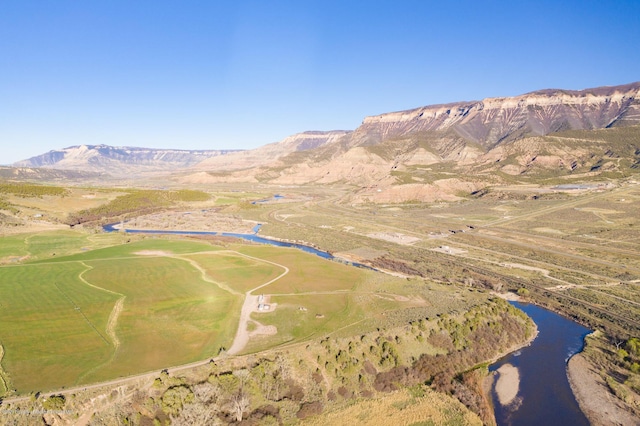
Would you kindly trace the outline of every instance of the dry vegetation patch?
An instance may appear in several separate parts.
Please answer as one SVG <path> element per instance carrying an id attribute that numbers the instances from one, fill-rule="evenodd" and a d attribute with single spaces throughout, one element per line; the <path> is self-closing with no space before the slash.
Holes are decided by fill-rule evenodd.
<path id="1" fill-rule="evenodd" d="M 387 395 L 382 395 L 372 399 L 357 400 L 344 408 L 338 408 L 302 423 L 317 426 L 330 424 L 337 426 L 350 426 L 354 425 L 369 426 L 426 425 L 460 424 L 469 425 L 482 425 L 482 422 L 478 416 L 468 411 L 455 399 L 449 396 L 426 389 L 420 389 L 419 396 L 415 396 L 408 390 L 397 391 Z"/>

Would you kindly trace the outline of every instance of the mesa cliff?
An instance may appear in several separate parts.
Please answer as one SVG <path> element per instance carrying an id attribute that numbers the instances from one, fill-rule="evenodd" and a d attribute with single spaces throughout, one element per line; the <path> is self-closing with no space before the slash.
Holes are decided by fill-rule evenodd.
<path id="1" fill-rule="evenodd" d="M 356 186 L 352 201 L 390 202 L 450 200 L 517 177 L 540 179 L 566 177 L 591 179 L 605 173 L 613 177 L 625 176 L 640 170 L 640 82 L 620 86 L 602 87 L 578 91 L 555 89 L 541 90 L 522 95 L 428 106 L 366 117 L 356 130 L 316 131 L 303 132 L 252 150 L 193 151 L 81 145 L 51 152 L 14 164 L 20 166 L 97 172 L 130 177 L 139 173 L 173 174 L 173 179 L 183 183 L 203 184 L 221 182 L 239 182 L 287 185 L 330 184 L 338 183 Z"/>
<path id="2" fill-rule="evenodd" d="M 204 182 L 258 182 L 276 184 L 322 184 L 347 183 L 361 188 L 354 194 L 354 201 L 387 202 L 453 200 L 460 194 L 476 192 L 488 185 L 503 182 L 501 175 L 538 177 L 577 176 L 591 177 L 605 172 L 623 175 L 640 168 L 640 82 L 626 85 L 574 91 L 564 90 L 544 90 L 509 98 L 488 98 L 481 101 L 449 103 L 366 117 L 360 126 L 352 132 L 338 133 L 309 149 L 301 150 L 284 149 L 291 142 L 287 140 L 238 155 L 246 159 L 256 157 L 259 161 L 242 163 L 242 167 L 222 163 L 231 156 L 207 160 L 194 167 L 200 172 L 183 177 L 183 181 Z M 269 152 L 281 155 L 258 155 L 268 147 Z M 215 172 L 208 168 L 215 163 Z"/>

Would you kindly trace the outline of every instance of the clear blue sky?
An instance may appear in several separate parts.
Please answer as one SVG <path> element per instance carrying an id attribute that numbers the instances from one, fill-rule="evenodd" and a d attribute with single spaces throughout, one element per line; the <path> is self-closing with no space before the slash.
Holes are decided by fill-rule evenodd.
<path id="1" fill-rule="evenodd" d="M 580 89 L 605 85 L 618 85 L 640 80 L 640 1 L 514 1 L 266 1 L 126 1 L 0 0 L 0 164 L 6 164 L 52 150 L 78 144 L 100 144 L 192 149 L 254 148 L 305 130 L 355 129 L 365 116 L 431 104 L 520 94 L 544 88 Z"/>

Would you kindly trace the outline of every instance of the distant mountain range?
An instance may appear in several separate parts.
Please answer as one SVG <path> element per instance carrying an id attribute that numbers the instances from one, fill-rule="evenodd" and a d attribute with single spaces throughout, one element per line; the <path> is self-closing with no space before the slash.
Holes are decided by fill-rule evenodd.
<path id="1" fill-rule="evenodd" d="M 191 151 L 109 147 L 104 145 L 72 147 L 48 153 L 16 164 L 16 166 L 59 168 L 117 174 L 150 171 L 181 172 L 178 179 L 184 182 L 259 182 L 277 184 L 319 184 L 344 183 L 359 186 L 355 201 L 393 202 L 411 200 L 456 199 L 456 193 L 474 192 L 488 184 L 508 181 L 510 177 L 591 176 L 604 173 L 622 175 L 636 172 L 640 167 L 640 82 L 630 84 L 575 91 L 555 89 L 543 90 L 518 96 L 429 106 L 367 117 L 355 131 L 307 132 L 291 136 L 281 141 L 248 151 Z"/>
<path id="2" fill-rule="evenodd" d="M 238 150 L 195 150 L 159 149 L 132 147 L 116 147 L 105 145 L 79 145 L 53 151 L 22 161 L 13 164 L 14 167 L 36 167 L 83 171 L 99 172 L 117 175 L 144 172 L 165 172 L 187 168 L 201 162 L 206 159 L 230 153 Z"/>

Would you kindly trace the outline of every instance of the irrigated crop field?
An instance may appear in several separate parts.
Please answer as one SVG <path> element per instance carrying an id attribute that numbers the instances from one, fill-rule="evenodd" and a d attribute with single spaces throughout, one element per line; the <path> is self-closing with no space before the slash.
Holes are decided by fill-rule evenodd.
<path id="1" fill-rule="evenodd" d="M 237 322 L 237 308 L 242 302 L 241 298 L 219 287 L 186 259 L 179 258 L 181 252 L 197 250 L 215 252 L 209 244 L 176 241 L 147 240 L 82 253 L 71 257 L 0 267 L 0 295 L 2 314 L 0 326 L 0 339 L 5 352 L 1 365 L 10 379 L 12 388 L 22 392 L 53 388 L 97 381 L 194 361 L 217 354 L 222 346 L 229 344 Z M 59 237 L 51 236 L 54 245 Z"/>
<path id="2" fill-rule="evenodd" d="M 8 236 L 2 252 L 7 264 L 0 266 L 0 342 L 4 352 L 1 362 L 3 377 L 10 394 L 54 389 L 97 382 L 212 358 L 233 343 L 246 293 L 255 289 L 253 296 L 264 294 L 273 307 L 267 312 L 253 312 L 246 331 L 251 336 L 243 352 L 250 352 L 345 330 L 372 330 L 389 312 L 415 307 L 443 311 L 470 306 L 485 296 L 467 290 L 463 296 L 449 290 L 433 292 L 436 298 L 451 292 L 437 307 L 430 306 L 428 286 L 418 286 L 406 280 L 344 265 L 293 249 L 227 243 L 224 247 L 189 239 L 128 237 L 119 234 L 86 236 L 83 232 L 65 231 L 39 235 Z M 252 334 L 256 326 L 271 332 Z"/>

